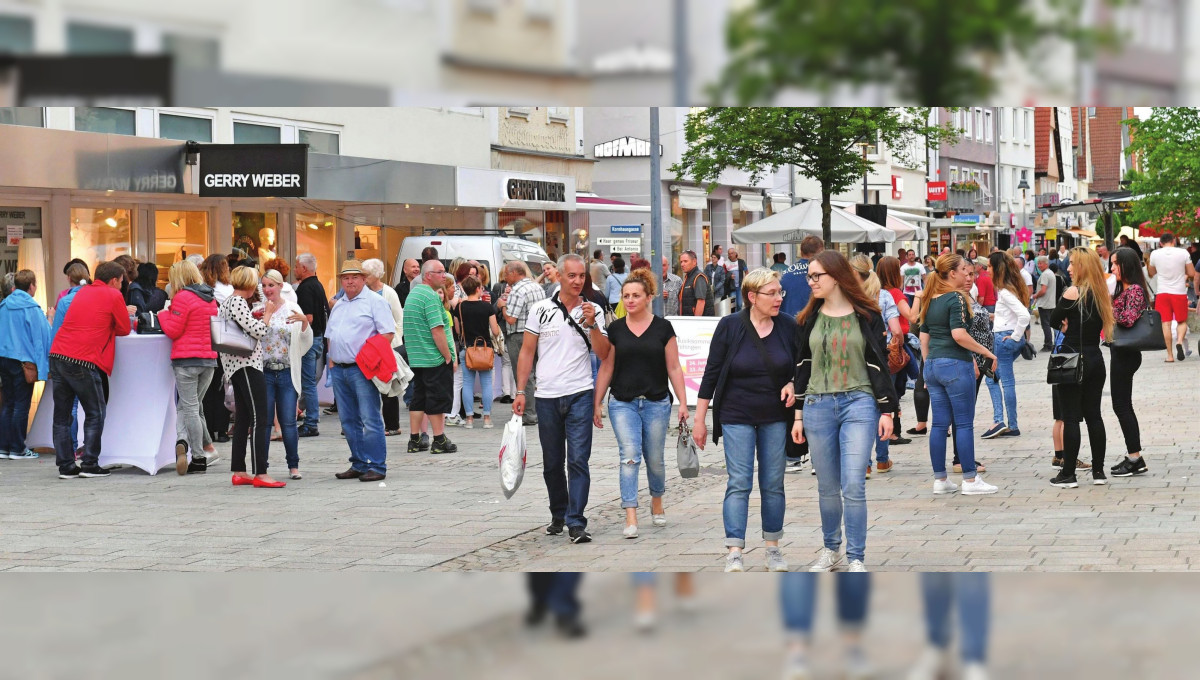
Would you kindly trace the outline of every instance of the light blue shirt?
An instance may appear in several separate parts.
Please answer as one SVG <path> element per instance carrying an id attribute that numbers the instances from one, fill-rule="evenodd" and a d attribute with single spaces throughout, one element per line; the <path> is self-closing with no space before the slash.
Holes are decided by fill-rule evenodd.
<path id="1" fill-rule="evenodd" d="M 396 332 L 395 322 L 390 307 L 381 295 L 372 292 L 364 286 L 363 290 L 354 298 L 345 297 L 334 305 L 328 320 L 325 335 L 328 345 L 329 358 L 336 363 L 354 363 L 358 354 L 368 339 L 376 335 L 382 335 Z"/>

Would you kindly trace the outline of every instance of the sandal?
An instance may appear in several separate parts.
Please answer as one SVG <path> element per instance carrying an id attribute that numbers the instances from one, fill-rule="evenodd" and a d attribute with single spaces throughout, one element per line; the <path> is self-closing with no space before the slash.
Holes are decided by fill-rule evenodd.
<path id="1" fill-rule="evenodd" d="M 393 436 L 397 436 L 402 434 L 402 432 L 399 428 L 395 430 L 385 430 L 384 434 L 388 437 Z"/>

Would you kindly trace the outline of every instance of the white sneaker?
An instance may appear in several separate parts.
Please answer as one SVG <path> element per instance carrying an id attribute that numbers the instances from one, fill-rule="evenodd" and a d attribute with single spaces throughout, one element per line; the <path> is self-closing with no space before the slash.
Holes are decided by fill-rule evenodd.
<path id="1" fill-rule="evenodd" d="M 999 488 L 983 481 L 982 476 L 977 474 L 974 481 L 964 481 L 960 492 L 964 495 L 983 495 L 996 493 Z"/>
<path id="2" fill-rule="evenodd" d="M 726 559 L 725 573 L 740 573 L 744 572 L 743 557 L 740 551 L 728 552 Z"/>
<path id="3" fill-rule="evenodd" d="M 966 665 L 964 669 L 963 678 L 965 680 L 987 680 L 990 678 L 986 668 L 983 664 L 977 662 Z"/>
<path id="4" fill-rule="evenodd" d="M 867 570 L 862 560 L 849 560 L 849 566 L 847 571 L 851 573 L 867 573 Z"/>
<path id="5" fill-rule="evenodd" d="M 782 555 L 780 547 L 768 547 L 765 549 L 766 557 L 766 570 L 769 572 L 788 572 L 788 564 Z"/>
<path id="6" fill-rule="evenodd" d="M 653 526 L 658 527 L 662 527 L 666 526 L 667 522 L 665 514 L 652 514 L 652 522 Z"/>
<path id="7" fill-rule="evenodd" d="M 958 486 L 948 480 L 934 479 L 933 492 L 936 495 L 958 492 Z"/>
<path id="8" fill-rule="evenodd" d="M 638 529 L 637 525 L 628 525 L 623 529 L 623 534 L 626 539 L 633 539 L 638 537 Z"/>
<path id="9" fill-rule="evenodd" d="M 464 421 L 462 425 L 463 429 L 474 429 L 474 425 L 472 421 Z"/>
<path id="10" fill-rule="evenodd" d="M 782 676 L 783 680 L 809 680 L 813 677 L 812 672 L 807 660 L 807 655 L 800 653 L 790 653 L 786 659 Z"/>
<path id="11" fill-rule="evenodd" d="M 907 680 L 937 680 L 948 675 L 950 664 L 949 654 L 945 650 L 930 646 L 927 646 L 920 657 L 907 676 Z"/>
<path id="12" fill-rule="evenodd" d="M 809 568 L 809 572 L 825 572 L 832 571 L 842 560 L 842 556 L 839 552 L 826 548 L 822 548 L 817 560 Z"/>

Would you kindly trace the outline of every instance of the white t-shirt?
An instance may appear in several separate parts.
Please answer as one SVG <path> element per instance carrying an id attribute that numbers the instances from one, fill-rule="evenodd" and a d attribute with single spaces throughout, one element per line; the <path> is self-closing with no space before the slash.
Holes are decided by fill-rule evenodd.
<path id="1" fill-rule="evenodd" d="M 1031 273 L 1025 269 L 1023 267 L 1020 271 L 1023 279 L 1027 288 L 1032 288 L 1033 284 L 1033 279 Z"/>
<path id="2" fill-rule="evenodd" d="M 554 398 L 572 395 L 594 388 L 590 355 L 587 345 L 576 329 L 569 323 L 553 300 L 545 299 L 534 304 L 530 309 L 524 330 L 538 336 L 537 351 L 537 380 L 535 397 Z M 584 302 L 594 308 L 596 322 L 601 333 L 607 337 L 602 308 L 594 303 Z M 571 310 L 571 317 L 582 327 L 583 323 L 583 304 Z"/>
<path id="3" fill-rule="evenodd" d="M 1159 294 L 1186 295 L 1187 289 L 1186 267 L 1190 262 L 1190 256 L 1186 250 L 1176 247 L 1162 247 L 1152 252 L 1150 256 L 1150 265 L 1156 268 L 1157 276 L 1157 286 Z"/>
<path id="4" fill-rule="evenodd" d="M 902 265 L 900 273 L 903 278 L 903 291 L 905 294 L 912 295 L 923 290 L 923 281 L 922 277 L 927 273 L 924 265 L 919 262 L 915 262 L 911 264 L 906 263 Z"/>

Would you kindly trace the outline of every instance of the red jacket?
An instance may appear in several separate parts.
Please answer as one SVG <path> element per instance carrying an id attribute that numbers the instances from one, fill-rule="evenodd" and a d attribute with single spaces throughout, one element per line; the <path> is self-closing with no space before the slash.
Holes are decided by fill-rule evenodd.
<path id="1" fill-rule="evenodd" d="M 50 353 L 91 363 L 111 376 L 115 352 L 115 336 L 127 336 L 131 330 L 129 314 L 120 291 L 98 281 L 79 288 L 59 330 L 53 341 Z"/>
<path id="2" fill-rule="evenodd" d="M 384 382 L 389 382 L 398 369 L 392 347 L 385 336 L 377 335 L 368 339 L 355 358 L 358 366 L 368 380 L 378 378 Z"/>
<path id="3" fill-rule="evenodd" d="M 206 359 L 217 359 L 217 354 L 211 347 L 210 319 L 217 314 L 218 307 L 208 287 L 199 287 L 198 290 L 188 287 L 176 293 L 169 308 L 158 313 L 159 323 L 165 335 L 172 339 L 171 359 L 201 358 Z"/>
<path id="4" fill-rule="evenodd" d="M 985 272 L 980 274 L 976 280 L 976 285 L 978 289 L 979 299 L 979 303 L 985 307 L 997 305 L 997 295 L 990 274 Z"/>

